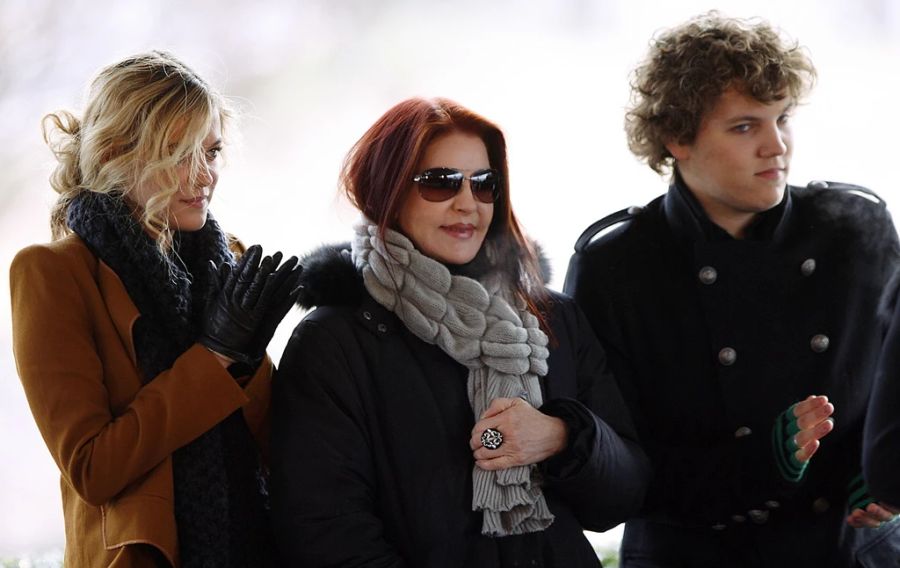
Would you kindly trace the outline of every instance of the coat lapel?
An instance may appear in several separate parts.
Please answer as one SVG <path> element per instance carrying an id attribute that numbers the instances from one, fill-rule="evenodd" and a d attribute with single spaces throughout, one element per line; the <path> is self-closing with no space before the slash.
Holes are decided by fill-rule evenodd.
<path id="1" fill-rule="evenodd" d="M 124 285 L 116 273 L 102 261 L 98 261 L 98 284 L 100 292 L 108 309 L 111 318 L 119 336 L 126 347 L 132 363 L 137 367 L 137 359 L 132 330 L 134 324 L 140 316 L 140 313 L 128 294 Z"/>

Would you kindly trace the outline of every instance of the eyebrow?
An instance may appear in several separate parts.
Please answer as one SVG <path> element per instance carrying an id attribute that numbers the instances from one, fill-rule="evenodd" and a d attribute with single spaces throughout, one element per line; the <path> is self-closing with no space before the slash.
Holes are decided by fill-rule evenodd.
<path id="1" fill-rule="evenodd" d="M 208 146 L 208 148 L 213 148 L 217 146 L 221 146 L 223 142 L 221 138 L 217 138 L 213 143 Z"/>
<path id="2" fill-rule="evenodd" d="M 748 122 L 758 122 L 762 120 L 759 115 L 742 115 L 740 116 L 730 118 L 725 121 L 726 124 L 732 124 Z M 797 103 L 793 101 L 791 101 L 784 106 L 779 114 L 779 116 L 783 115 L 794 109 Z"/>
<path id="3" fill-rule="evenodd" d="M 742 123 L 747 122 L 759 122 L 760 120 L 759 116 L 747 115 L 742 115 L 744 116 L 739 116 L 731 118 L 726 120 L 726 124 Z"/>

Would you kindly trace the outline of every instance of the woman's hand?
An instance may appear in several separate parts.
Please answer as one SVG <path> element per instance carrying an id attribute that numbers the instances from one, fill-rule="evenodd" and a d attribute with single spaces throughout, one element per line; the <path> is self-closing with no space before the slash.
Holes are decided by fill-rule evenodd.
<path id="1" fill-rule="evenodd" d="M 494 400 L 473 428 L 470 440 L 470 447 L 473 451 L 477 466 L 485 470 L 496 470 L 541 462 L 565 449 L 568 441 L 567 427 L 562 419 L 543 414 L 521 398 L 500 398 Z M 489 427 L 502 433 L 503 441 L 497 449 L 492 450 L 482 446 L 482 435 Z"/>
<path id="2" fill-rule="evenodd" d="M 800 462 L 808 461 L 820 447 L 820 440 L 833 430 L 833 422 L 830 418 L 835 409 L 826 396 L 811 396 L 794 406 L 793 411 L 799 430 L 793 438 L 797 448 L 793 456 Z"/>
<path id="3" fill-rule="evenodd" d="M 294 256 L 281 264 L 282 254 L 278 252 L 261 260 L 262 250 L 259 245 L 254 245 L 247 250 L 235 267 L 225 263 L 211 274 L 214 284 L 208 299 L 204 321 L 204 326 L 198 341 L 219 356 L 253 366 L 258 365 L 275 330 L 292 305 L 298 291 L 297 285 L 302 268 Z"/>

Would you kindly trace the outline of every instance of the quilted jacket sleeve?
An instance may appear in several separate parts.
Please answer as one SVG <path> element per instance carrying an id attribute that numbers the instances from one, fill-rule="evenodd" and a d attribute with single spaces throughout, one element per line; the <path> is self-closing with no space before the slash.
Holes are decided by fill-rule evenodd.
<path id="1" fill-rule="evenodd" d="M 366 428 L 364 406 L 356 382 L 366 370 L 359 360 L 361 349 L 355 347 L 348 333 L 342 345 L 328 327 L 308 316 L 296 329 L 285 350 L 273 388 L 273 438 L 272 483 L 273 523 L 280 552 L 289 565 L 333 566 L 402 567 L 406 563 L 384 537 L 383 524 L 377 512 L 373 451 Z"/>

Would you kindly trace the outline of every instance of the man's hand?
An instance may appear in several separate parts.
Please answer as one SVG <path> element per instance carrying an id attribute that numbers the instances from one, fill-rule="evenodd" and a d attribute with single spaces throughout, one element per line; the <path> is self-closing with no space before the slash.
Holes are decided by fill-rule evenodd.
<path id="1" fill-rule="evenodd" d="M 878 528 L 884 523 L 889 522 L 895 519 L 900 510 L 894 508 L 882 503 L 870 503 L 865 509 L 855 508 L 846 519 L 847 524 L 855 528 Z"/>
<path id="2" fill-rule="evenodd" d="M 820 440 L 833 430 L 834 424 L 830 417 L 834 411 L 834 406 L 828 402 L 827 396 L 817 396 L 813 395 L 794 406 L 793 411 L 799 430 L 794 436 L 793 440 L 797 448 L 794 455 L 797 461 L 802 462 L 808 461 L 820 447 Z"/>

